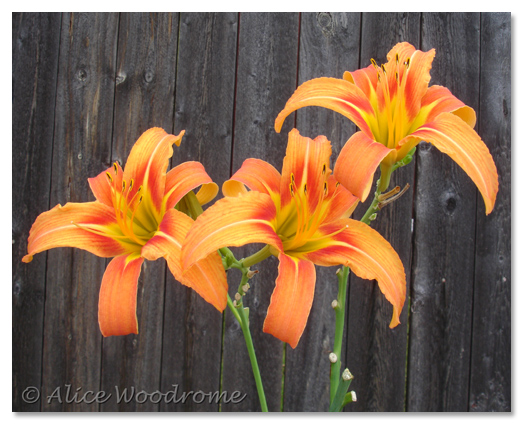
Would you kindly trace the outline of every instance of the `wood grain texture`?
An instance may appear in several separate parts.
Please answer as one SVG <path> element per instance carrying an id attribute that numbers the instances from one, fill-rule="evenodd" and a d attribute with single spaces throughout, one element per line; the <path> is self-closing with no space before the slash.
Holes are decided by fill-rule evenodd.
<path id="1" fill-rule="evenodd" d="M 171 133 L 173 126 L 173 112 L 178 34 L 178 14 L 128 13 L 120 15 L 118 42 L 117 67 L 114 79 L 116 83 L 112 146 L 112 161 L 119 161 L 123 166 L 132 147 L 141 134 L 150 127 L 159 126 Z M 162 349 L 166 264 L 162 258 L 154 262 L 145 261 L 142 267 L 137 296 L 137 311 L 139 334 L 105 338 L 103 345 L 102 378 L 102 390 L 115 393 L 115 386 L 123 390 L 152 393 L 160 387 Z M 158 411 L 160 405 L 149 401 L 141 402 L 142 398 L 133 398 L 128 402 L 118 402 L 117 397 L 113 397 L 101 406 L 102 411 Z"/>
<path id="2" fill-rule="evenodd" d="M 40 403 L 25 403 L 22 394 L 27 387 L 40 388 L 42 369 L 43 320 L 44 314 L 46 264 L 47 254 L 37 255 L 30 264 L 21 263 L 21 258 L 27 253 L 27 240 L 31 226 L 40 212 L 49 209 L 49 194 L 54 123 L 61 16 L 57 14 L 28 14 L 16 13 L 12 15 L 13 61 L 13 117 L 12 128 L 13 132 L 12 167 L 13 171 L 12 202 L 13 227 L 12 232 L 12 264 L 13 278 L 12 323 L 13 389 L 13 411 L 39 411 Z"/>
<path id="3" fill-rule="evenodd" d="M 326 135 L 333 145 L 333 160 L 356 127 L 347 118 L 323 108 L 307 107 L 288 117 L 280 134 L 274 132 L 274 120 L 299 83 L 321 76 L 341 78 L 344 71 L 366 67 L 372 57 L 382 64 L 394 43 L 407 40 L 420 50 L 436 49 L 431 84 L 441 84 L 478 113 L 476 129 L 490 149 L 499 173 L 499 192 L 493 213 L 486 217 L 482 198 L 468 177 L 450 158 L 422 142 L 412 163 L 394 173 L 391 185 L 412 185 L 405 195 L 382 210 L 372 226 L 391 242 L 405 264 L 409 294 L 397 328 L 389 330 L 392 309 L 375 283 L 351 276 L 348 297 L 347 327 L 343 348 L 343 364 L 355 377 L 349 389 L 357 392 L 358 401 L 345 407 L 345 411 L 511 411 L 511 14 L 505 13 L 91 13 L 81 14 L 15 13 L 12 18 L 13 86 L 13 301 L 13 411 L 260 411 L 260 406 L 242 331 L 228 310 L 223 315 L 173 278 L 162 259 L 144 263 L 138 289 L 139 335 L 102 338 L 97 321 L 98 292 L 107 261 L 80 250 L 61 248 L 38 254 L 30 264 L 21 263 L 31 226 L 38 215 L 59 203 L 93 201 L 87 180 L 118 160 L 123 166 L 135 141 L 145 129 L 158 125 L 171 133 L 187 130 L 180 147 L 174 147 L 172 166 L 187 160 L 200 161 L 219 186 L 249 158 L 260 158 L 281 169 L 289 131 L 296 126 L 304 136 Z M 329 397 L 329 354 L 333 345 L 334 315 L 330 305 L 338 290 L 333 268 L 317 268 L 315 299 L 305 332 L 295 350 L 261 331 L 277 275 L 278 260 L 272 257 L 259 264 L 244 303 L 250 308 L 251 329 L 270 411 L 326 411 Z M 239 403 L 198 403 L 189 392 L 238 392 L 247 396 Z M 65 402 L 67 390 L 70 394 L 101 391 L 112 394 L 107 403 Z M 178 397 L 189 393 L 187 401 L 157 402 L 136 398 L 136 393 L 159 394 L 176 389 Z M 26 403 L 22 396 L 27 387 L 36 387 L 42 395 L 37 403 Z M 235 294 L 241 274 L 229 271 L 230 296 Z M 258 245 L 233 249 L 238 259 L 257 251 Z M 136 391 L 129 401 L 117 401 L 117 393 Z M 370 200 L 356 210 L 353 218 L 360 219 Z"/>
<path id="4" fill-rule="evenodd" d="M 307 325 L 299 344 L 294 350 L 287 346 L 286 353 L 284 392 L 284 411 L 327 411 L 329 407 L 329 383 L 330 365 L 328 357 L 333 348 L 335 317 L 331 302 L 337 298 L 337 278 L 335 274 L 337 267 L 328 268 L 316 267 L 317 278 L 314 301 Z M 344 71 L 358 68 L 360 37 L 360 13 L 301 13 L 301 23 L 298 85 L 313 78 L 324 77 L 342 78 Z M 354 131 L 355 126 L 345 117 L 324 108 L 311 107 L 299 110 L 296 114 L 296 127 L 303 136 L 314 138 L 322 134 L 331 141 L 333 150 L 331 170 L 334 166 L 334 160 L 345 142 Z M 293 116 L 286 119 L 292 121 Z"/>
<path id="5" fill-rule="evenodd" d="M 100 164 L 109 162 L 110 147 L 103 141 L 111 139 L 112 121 L 112 112 L 113 99 L 117 20 L 118 16 L 114 14 L 63 14 L 62 24 L 55 119 L 50 206 L 72 202 L 84 202 L 94 199 L 86 179 L 100 173 Z M 80 410 L 95 411 L 99 408 L 97 404 L 62 402 L 67 384 L 73 389 L 98 390 L 100 384 L 101 338 L 97 318 L 99 289 L 105 267 L 105 260 L 83 251 L 61 248 L 49 251 L 48 258 L 44 327 L 42 394 L 52 396 L 57 390 L 62 393 L 62 398 L 41 399 L 41 408 L 45 411 Z"/>
<path id="6" fill-rule="evenodd" d="M 482 210 L 482 198 L 477 194 L 479 206 L 477 214 L 474 296 L 472 330 L 471 366 L 469 405 L 470 411 L 495 411 L 506 412 L 511 411 L 511 231 L 511 151 L 511 90 L 510 83 L 511 15 L 507 13 L 481 14 L 480 30 L 481 28 L 480 101 L 478 120 L 479 133 L 489 148 L 497 167 L 499 178 L 499 190 L 494 211 L 487 218 Z"/>
<path id="7" fill-rule="evenodd" d="M 484 209 L 483 203 L 477 205 L 476 188 L 467 175 L 448 157 L 429 144 L 420 144 L 417 150 L 417 177 L 414 207 L 414 254 L 411 302 L 410 344 L 407 403 L 409 411 L 466 411 L 468 406 L 468 395 L 474 272 L 475 268 L 475 219 L 477 208 Z M 478 111 L 479 88 L 480 14 L 424 14 L 422 25 L 422 50 L 435 48 L 437 53 L 432 68 L 432 83 L 447 86 L 454 95 Z M 452 53 L 449 48 L 452 43 L 455 47 Z"/>
<path id="8" fill-rule="evenodd" d="M 175 111 L 175 131 L 186 130 L 185 136 L 173 159 L 173 165 L 190 160 L 201 162 L 212 179 L 219 184 L 229 178 L 231 156 L 237 40 L 238 13 L 182 13 L 180 18 L 179 45 Z M 220 390 L 223 316 L 192 290 L 182 286 L 168 275 L 166 290 L 162 374 L 162 391 L 166 392 L 178 385 L 178 391 L 215 392 Z M 218 411 L 219 403 L 196 403 L 190 398 L 185 404 L 163 403 L 161 409 L 167 411 Z"/>
<path id="9" fill-rule="evenodd" d="M 349 302 L 347 321 L 347 335 L 346 364 L 355 377 L 350 387 L 357 393 L 358 402 L 347 405 L 345 411 L 404 411 L 404 393 L 399 389 L 404 388 L 408 316 L 408 302 L 407 298 L 400 319 L 401 324 L 393 329 L 389 328 L 392 312 L 392 306 L 385 298 L 374 281 L 364 280 L 352 275 L 350 279 Z M 420 13 L 401 13 L 387 14 L 369 13 L 362 16 L 362 42 L 359 68 L 367 67 L 373 57 L 379 64 L 387 62 L 387 53 L 397 42 L 407 41 L 419 47 Z M 409 295 L 411 252 L 411 226 L 413 189 L 409 189 L 400 199 L 381 210 L 376 221 L 371 224 L 397 251 L 406 271 L 407 293 Z M 397 185 L 403 187 L 409 183 L 413 188 L 414 172 L 414 161 L 407 166 L 399 169 L 392 176 L 390 187 Z M 360 219 L 373 199 L 369 199 L 355 211 L 354 218 Z M 380 176 L 377 171 L 375 180 Z"/>
<path id="10" fill-rule="evenodd" d="M 232 173 L 239 169 L 245 159 L 252 157 L 264 159 L 280 170 L 286 147 L 287 133 L 292 127 L 288 122 L 280 135 L 274 132 L 274 119 L 296 86 L 296 77 L 298 49 L 298 14 L 265 13 L 261 14 L 246 13 L 240 15 L 238 58 L 237 70 Z M 271 335 L 261 332 L 277 274 L 277 260 L 272 257 L 255 267 L 262 271 L 251 280 L 251 288 L 243 303 L 250 308 L 249 320 L 267 400 L 269 411 L 279 411 L 281 406 L 282 368 L 282 343 Z M 249 395 L 242 403 L 221 406 L 223 411 L 260 411 L 260 406 L 245 344 L 239 327 L 228 311 L 226 315 L 224 342 L 223 389 L 230 393 L 236 390 Z M 235 250 L 238 259 L 255 252 L 256 246 L 248 246 Z M 232 295 L 237 290 L 240 276 L 236 273 L 229 281 Z"/>

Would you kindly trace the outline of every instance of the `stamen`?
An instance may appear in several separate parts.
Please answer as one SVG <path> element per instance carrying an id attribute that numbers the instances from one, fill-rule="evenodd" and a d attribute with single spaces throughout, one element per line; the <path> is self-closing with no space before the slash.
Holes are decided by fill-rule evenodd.
<path id="1" fill-rule="evenodd" d="M 325 175 L 327 167 L 326 168 L 326 164 L 323 164 L 322 174 Z"/>
<path id="2" fill-rule="evenodd" d="M 106 175 L 110 183 L 113 183 L 113 179 L 109 172 L 106 172 Z"/>
<path id="3" fill-rule="evenodd" d="M 407 70 L 409 68 L 410 64 L 410 57 L 408 57 L 404 64 L 405 64 Z"/>
<path id="4" fill-rule="evenodd" d="M 113 167 L 115 174 L 118 174 L 118 166 L 116 162 L 114 162 L 113 165 Z"/>
<path id="5" fill-rule="evenodd" d="M 122 182 L 122 193 L 124 192 L 126 187 L 126 183 L 124 179 Z"/>
<path id="6" fill-rule="evenodd" d="M 304 194 L 307 194 L 307 186 L 308 185 L 304 184 Z"/>
<path id="7" fill-rule="evenodd" d="M 396 53 L 396 62 L 397 66 L 399 62 L 399 55 L 400 54 Z"/>
<path id="8" fill-rule="evenodd" d="M 345 226 L 329 234 L 321 236 L 317 238 L 310 238 L 309 241 L 316 241 L 332 237 L 342 232 L 348 228 L 349 228 L 349 225 L 345 225 Z"/>
<path id="9" fill-rule="evenodd" d="M 376 62 L 373 58 L 371 58 L 371 62 L 374 67 L 377 68 L 378 68 L 378 66 Z"/>
<path id="10" fill-rule="evenodd" d="M 78 224 L 73 221 L 70 223 L 82 230 L 87 231 L 91 233 L 106 237 L 109 237 L 115 239 L 127 239 L 129 238 L 125 235 L 119 235 L 107 233 L 88 228 Z"/>

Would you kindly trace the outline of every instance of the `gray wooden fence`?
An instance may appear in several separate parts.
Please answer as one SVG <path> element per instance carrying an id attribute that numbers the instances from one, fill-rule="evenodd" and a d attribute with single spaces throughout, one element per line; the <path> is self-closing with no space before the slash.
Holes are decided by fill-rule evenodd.
<path id="1" fill-rule="evenodd" d="M 370 57 L 384 63 L 389 49 L 398 41 L 408 41 L 421 50 L 437 49 L 432 71 L 432 84 L 442 84 L 478 112 L 476 129 L 490 149 L 498 169 L 500 187 L 494 211 L 486 218 L 482 198 L 466 174 L 449 158 L 427 144 L 421 144 L 413 162 L 395 173 L 393 184 L 411 184 L 411 189 L 398 201 L 384 209 L 373 226 L 391 242 L 405 264 L 409 294 L 397 329 L 389 330 L 391 308 L 374 283 L 351 276 L 343 362 L 356 377 L 351 386 L 359 398 L 345 411 L 511 411 L 510 123 L 511 109 L 510 55 L 511 17 L 509 13 L 314 13 L 14 14 L 13 19 L 13 238 L 13 411 L 257 411 L 260 407 L 241 330 L 228 310 L 222 315 L 173 279 L 163 261 L 145 262 L 139 282 L 138 301 L 139 335 L 102 338 L 97 323 L 98 292 L 107 261 L 83 251 L 63 248 L 36 255 L 31 264 L 22 263 L 30 228 L 37 215 L 59 203 L 92 201 L 87 181 L 117 159 L 123 164 L 140 133 L 155 125 L 171 132 L 187 131 L 180 148 L 176 148 L 173 163 L 200 160 L 214 181 L 221 185 L 249 156 L 264 159 L 280 169 L 287 142 L 286 133 L 295 125 L 305 135 L 325 134 L 333 143 L 335 156 L 356 128 L 349 120 L 323 108 L 304 108 L 286 121 L 281 135 L 274 132 L 273 121 L 299 83 L 319 76 L 341 77 L 344 71 L 368 66 Z M 329 353 L 333 345 L 334 315 L 329 303 L 336 297 L 335 268 L 319 268 L 313 308 L 304 334 L 295 351 L 261 330 L 277 271 L 273 257 L 261 264 L 246 303 L 251 307 L 251 326 L 270 411 L 326 411 L 329 401 Z M 118 402 L 116 391 L 166 392 L 176 388 L 178 392 L 238 391 L 247 396 L 239 403 L 207 403 L 190 397 L 184 402 L 157 402 L 136 397 Z M 89 391 L 113 394 L 105 403 L 79 399 Z M 249 246 L 236 250 L 239 257 L 255 251 Z M 239 276 L 231 274 L 229 286 L 236 287 Z M 359 219 L 366 205 L 358 208 L 354 216 Z"/>

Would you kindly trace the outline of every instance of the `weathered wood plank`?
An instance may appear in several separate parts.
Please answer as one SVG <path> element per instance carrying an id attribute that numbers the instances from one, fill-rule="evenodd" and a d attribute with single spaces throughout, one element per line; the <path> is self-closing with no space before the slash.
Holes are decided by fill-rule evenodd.
<path id="1" fill-rule="evenodd" d="M 182 13 L 180 20 L 178 66 L 176 86 L 175 119 L 176 131 L 187 130 L 181 145 L 175 152 L 173 160 L 174 165 L 188 160 L 201 162 L 212 179 L 219 184 L 228 179 L 230 170 L 233 117 L 238 13 Z M 203 300 L 195 291 L 182 286 L 169 275 L 166 288 L 162 374 L 162 392 L 170 391 L 177 385 L 178 394 L 201 391 L 205 393 L 220 391 L 220 381 L 222 346 L 222 315 L 212 306 Z M 202 403 L 194 403 L 191 397 L 184 403 L 160 405 L 163 411 L 218 411 L 219 405 L 208 400 Z"/>
<path id="2" fill-rule="evenodd" d="M 417 178 L 414 207 L 414 253 L 411 310 L 408 396 L 408 410 L 413 411 L 466 411 L 468 406 L 468 394 L 475 249 L 475 219 L 477 208 L 484 211 L 484 204 L 476 202 L 477 189 L 465 173 L 448 157 L 429 144 L 420 144 L 417 153 Z M 480 14 L 423 14 L 422 31 L 422 50 L 435 48 L 437 53 L 433 63 L 431 84 L 445 85 L 454 95 L 478 111 L 479 82 Z"/>
<path id="3" fill-rule="evenodd" d="M 133 145 L 141 134 L 150 127 L 159 126 L 171 133 L 173 127 L 173 112 L 178 34 L 178 14 L 126 13 L 120 16 L 117 65 L 112 160 L 118 160 L 123 166 Z M 166 265 L 163 259 L 153 262 L 144 262 L 138 288 L 137 301 L 137 314 L 139 321 L 139 335 L 105 338 L 103 343 L 102 390 L 115 393 L 115 385 L 122 391 L 135 389 L 135 394 L 141 391 L 151 394 L 159 389 L 161 370 L 165 283 Z M 100 407 L 104 411 L 158 411 L 160 404 L 134 397 L 128 402 L 119 403 L 115 395 Z"/>
<path id="4" fill-rule="evenodd" d="M 511 54 L 511 13 L 481 14 L 480 108 L 478 112 L 478 127 L 479 133 L 488 146 L 497 166 L 499 177 L 499 188 L 495 208 L 489 216 L 485 217 L 481 195 L 477 194 L 478 201 L 475 264 L 475 276 L 469 407 L 470 411 L 511 411 L 511 208 Z"/>
<path id="5" fill-rule="evenodd" d="M 337 278 L 335 274 L 336 268 L 316 267 L 317 278 L 314 301 L 306 328 L 299 344 L 294 350 L 287 346 L 286 351 L 284 394 L 284 411 L 329 411 L 329 383 L 330 365 L 328 357 L 333 348 L 335 316 L 330 302 L 337 297 Z M 313 78 L 324 77 L 342 78 L 344 71 L 358 68 L 360 37 L 360 13 L 301 13 L 301 24 L 298 85 Z M 354 124 L 343 116 L 324 108 L 303 108 L 297 112 L 296 127 L 303 136 L 314 138 L 322 133 L 331 141 L 333 150 L 331 170 L 334 166 L 334 160 L 349 137 L 355 130 Z M 288 117 L 291 122 L 293 117 Z"/>
<path id="6" fill-rule="evenodd" d="M 13 290 L 12 310 L 13 402 L 12 411 L 39 411 L 39 403 L 27 404 L 21 396 L 26 387 L 35 387 L 40 390 L 42 367 L 42 353 L 46 254 L 37 255 L 30 264 L 21 263 L 21 259 L 27 252 L 27 240 L 31 226 L 39 213 L 49 209 L 49 191 L 51 176 L 51 165 L 59 47 L 61 14 L 14 13 L 12 17 L 13 88 L 12 121 L 13 128 L 12 163 L 13 174 L 12 191 L 12 218 L 13 222 L 12 237 L 13 242 L 12 251 Z"/>
<path id="7" fill-rule="evenodd" d="M 86 179 L 99 173 L 101 163 L 108 163 L 110 148 L 104 141 L 111 139 L 117 16 L 113 14 L 64 14 L 62 22 L 54 139 L 50 206 L 70 202 L 83 202 L 94 199 Z M 52 396 L 57 388 L 64 394 L 66 385 L 71 385 L 72 391 L 79 387 L 83 391 L 98 391 L 100 384 L 101 339 L 97 319 L 98 293 L 105 266 L 105 260 L 83 251 L 66 248 L 49 251 L 48 258 L 44 329 L 42 395 Z M 42 397 L 42 410 L 98 410 L 98 404 L 60 402 L 56 397 L 49 403 Z"/>
<path id="8" fill-rule="evenodd" d="M 350 275 L 349 307 L 347 321 L 347 332 L 346 365 L 355 377 L 350 387 L 357 393 L 358 402 L 347 405 L 345 411 L 404 411 L 404 392 L 406 351 L 407 347 L 408 302 L 407 298 L 400 318 L 401 324 L 393 329 L 389 328 L 392 312 L 392 307 L 374 282 Z M 416 13 L 364 13 L 362 19 L 362 40 L 360 69 L 369 66 L 372 57 L 380 64 L 387 61 L 387 53 L 398 42 L 407 41 L 419 48 L 420 15 Z M 389 242 L 397 252 L 405 268 L 407 284 L 407 293 L 409 296 L 411 253 L 411 213 L 413 194 L 413 189 L 409 189 L 400 199 L 381 210 L 372 226 Z M 409 183 L 413 188 L 414 172 L 413 162 L 407 166 L 399 169 L 391 177 L 390 189 L 397 185 L 403 187 Z M 369 199 L 355 211 L 353 218 L 360 219 L 371 201 L 372 193 Z M 378 171 L 375 176 L 375 182 L 380 175 Z"/>
<path id="9" fill-rule="evenodd" d="M 298 14 L 282 13 L 240 14 L 239 27 L 239 46 L 236 91 L 233 162 L 233 173 L 240 167 L 244 160 L 250 157 L 266 160 L 280 170 L 286 147 L 287 134 L 292 127 L 292 120 L 286 123 L 281 134 L 276 134 L 273 127 L 275 118 L 296 86 L 298 42 Z M 281 406 L 282 369 L 282 343 L 271 335 L 261 332 L 277 274 L 277 262 L 273 257 L 260 264 L 261 272 L 251 280 L 251 288 L 245 299 L 245 305 L 250 308 L 250 324 L 268 404 L 269 411 L 279 411 Z M 227 311 L 226 316 L 224 343 L 223 388 L 231 394 L 235 390 L 248 395 L 242 403 L 222 406 L 223 411 L 260 411 L 260 406 L 248 356 L 241 330 L 233 317 Z M 255 252 L 255 246 L 234 250 L 238 258 Z M 234 292 L 240 279 L 239 275 L 233 275 L 230 286 Z"/>

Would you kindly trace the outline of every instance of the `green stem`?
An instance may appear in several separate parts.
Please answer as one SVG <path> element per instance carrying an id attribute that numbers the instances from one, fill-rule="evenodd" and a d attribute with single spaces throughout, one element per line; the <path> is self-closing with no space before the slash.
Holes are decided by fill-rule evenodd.
<path id="1" fill-rule="evenodd" d="M 247 268 L 267 258 L 271 255 L 270 249 L 271 249 L 270 245 L 267 245 L 254 254 L 242 260 L 241 261 L 243 267 Z"/>
<path id="2" fill-rule="evenodd" d="M 235 306 L 228 294 L 228 301 L 227 299 L 228 306 L 239 323 L 243 332 L 244 337 L 250 360 L 260 402 L 262 411 L 268 413 L 268 409 L 260 373 L 252 339 L 249 327 L 249 321 L 241 301 Z M 242 285 L 247 283 L 247 276 L 244 282 L 244 275 L 241 284 Z"/>
<path id="3" fill-rule="evenodd" d="M 242 298 L 234 304 L 228 293 L 227 298 L 227 304 L 233 315 L 240 325 L 244 336 L 260 401 L 262 412 L 268 412 L 267 404 L 259 368 L 250 331 L 249 326 L 249 321 L 247 313 L 248 310 L 243 308 Z M 255 264 L 270 256 L 269 247 L 268 245 L 258 252 L 247 258 L 241 261 L 237 260 L 232 252 L 226 247 L 219 249 L 219 251 L 225 261 L 224 267 L 227 269 L 234 266 L 242 271 L 242 279 L 240 283 L 238 293 L 244 295 L 243 287 L 247 284 L 249 278 L 248 274 L 250 266 Z M 183 198 L 184 206 L 194 219 L 195 219 L 204 212 L 193 191 L 189 191 Z"/>
<path id="4" fill-rule="evenodd" d="M 331 363 L 330 378 L 330 402 L 332 406 L 337 406 L 341 405 L 349 384 L 344 383 L 344 385 L 340 382 L 341 354 L 342 341 L 344 332 L 347 290 L 349 273 L 350 269 L 346 266 L 337 272 L 338 282 L 338 288 L 337 303 L 334 308 L 335 312 L 335 334 L 333 352 L 336 356 L 336 361 Z M 391 167 L 381 167 L 381 176 L 377 183 L 377 189 L 372 202 L 363 216 L 360 221 L 369 225 L 378 211 L 379 197 L 384 190 L 389 186 L 391 174 L 393 170 Z M 345 390 L 341 396 L 338 391 L 342 391 L 341 387 L 345 387 Z M 340 403 L 334 402 L 341 397 Z"/>
<path id="5" fill-rule="evenodd" d="M 337 303 L 334 308 L 336 317 L 336 322 L 334 344 L 333 352 L 336 356 L 336 361 L 331 363 L 330 384 L 330 402 L 332 403 L 335 397 L 338 386 L 339 388 L 339 383 L 341 364 L 341 351 L 344 328 L 346 297 L 349 272 L 349 268 L 345 266 L 337 272 L 338 282 L 338 290 Z"/>

